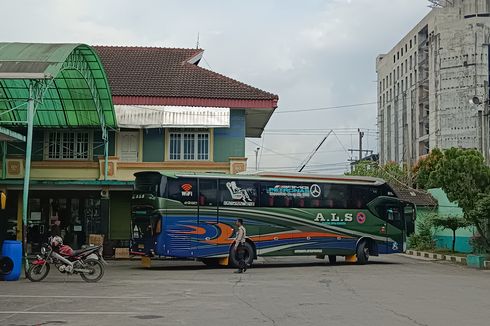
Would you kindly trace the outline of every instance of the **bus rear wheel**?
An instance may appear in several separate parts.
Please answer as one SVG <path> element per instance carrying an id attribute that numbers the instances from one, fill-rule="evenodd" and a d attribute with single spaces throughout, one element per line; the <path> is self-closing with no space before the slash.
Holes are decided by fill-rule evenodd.
<path id="1" fill-rule="evenodd" d="M 255 255 L 254 250 L 251 244 L 247 242 L 243 245 L 243 246 L 245 262 L 248 267 L 250 267 L 251 266 Z M 238 268 L 239 266 L 238 255 L 236 251 L 232 248 L 229 258 L 229 264 L 230 266 Z"/>
<path id="2" fill-rule="evenodd" d="M 358 245 L 357 250 L 357 263 L 360 265 L 364 265 L 368 262 L 369 258 L 369 247 L 366 241 L 363 241 Z"/>

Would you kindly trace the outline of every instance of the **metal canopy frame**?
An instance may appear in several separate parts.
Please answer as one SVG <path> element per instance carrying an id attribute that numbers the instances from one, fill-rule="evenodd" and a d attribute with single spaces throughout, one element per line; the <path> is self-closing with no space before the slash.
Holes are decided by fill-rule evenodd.
<path id="1" fill-rule="evenodd" d="M 74 128 L 78 127 L 101 128 L 104 145 L 104 180 L 108 179 L 108 128 L 116 128 L 117 124 L 108 81 L 101 62 L 94 50 L 85 44 L 46 44 L 24 43 L 0 43 L 0 125 L 16 128 L 27 126 L 27 137 L 9 129 L 0 126 L 0 132 L 10 137 L 26 141 L 26 147 L 22 213 L 24 250 L 26 246 L 27 214 L 32 148 L 33 126 L 44 128 Z M 3 142 L 3 168 L 5 178 L 6 143 Z"/>

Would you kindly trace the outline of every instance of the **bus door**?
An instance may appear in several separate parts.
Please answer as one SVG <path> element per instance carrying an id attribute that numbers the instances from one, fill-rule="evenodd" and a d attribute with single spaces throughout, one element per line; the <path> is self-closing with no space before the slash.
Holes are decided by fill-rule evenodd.
<path id="1" fill-rule="evenodd" d="M 403 209 L 402 205 L 386 205 L 386 216 L 387 226 L 386 228 L 387 238 L 392 240 L 395 242 L 389 241 L 387 243 L 389 253 L 390 252 L 400 252 L 404 250 L 404 246 L 406 239 L 406 226 Z"/>
<path id="2" fill-rule="evenodd" d="M 382 237 L 385 237 L 386 250 L 382 250 L 381 252 L 388 253 L 402 251 L 405 241 L 406 234 L 405 232 L 406 228 L 403 209 L 403 206 L 399 199 L 393 197 L 383 196 L 379 196 L 367 204 L 370 211 L 382 220 L 382 225 L 377 226 L 378 230 L 377 234 Z"/>
<path id="3" fill-rule="evenodd" d="M 191 257 L 195 256 L 195 244 L 198 221 L 198 188 L 197 179 L 191 178 L 179 178 L 175 179 L 169 179 L 167 187 L 168 191 L 168 202 L 165 209 L 165 213 L 163 221 L 164 241 L 164 255 L 175 257 Z"/>
<path id="4" fill-rule="evenodd" d="M 199 179 L 199 192 L 198 201 L 199 205 L 198 212 L 198 227 L 196 231 L 196 255 L 203 257 L 214 254 L 213 249 L 210 247 L 208 242 L 217 235 L 219 231 L 218 220 L 218 207 L 217 203 L 218 193 L 218 179 Z"/>
<path id="5" fill-rule="evenodd" d="M 410 204 L 404 207 L 404 214 L 406 226 L 406 235 L 407 237 L 414 233 L 415 231 L 416 210 L 416 209 L 415 205 L 411 204 Z"/>

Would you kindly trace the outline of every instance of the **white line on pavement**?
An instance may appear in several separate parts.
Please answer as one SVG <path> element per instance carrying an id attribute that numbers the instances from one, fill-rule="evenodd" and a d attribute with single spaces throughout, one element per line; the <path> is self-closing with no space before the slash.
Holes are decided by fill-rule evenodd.
<path id="1" fill-rule="evenodd" d="M 143 313 L 139 312 L 113 312 L 107 311 L 109 312 L 97 311 L 88 312 L 66 311 L 58 311 L 48 312 L 26 311 L 0 311 L 0 315 L 3 314 L 26 314 L 49 315 L 102 315 L 140 315 Z"/>
<path id="2" fill-rule="evenodd" d="M 136 299 L 153 299 L 153 297 L 137 297 L 125 296 L 127 297 L 121 296 L 51 296 L 31 295 L 0 295 L 0 298 L 50 298 L 71 299 L 125 299 L 129 300 Z"/>

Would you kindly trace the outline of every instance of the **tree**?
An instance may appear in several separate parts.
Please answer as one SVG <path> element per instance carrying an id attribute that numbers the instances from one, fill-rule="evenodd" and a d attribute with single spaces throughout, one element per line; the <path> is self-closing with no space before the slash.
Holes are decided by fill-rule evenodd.
<path id="1" fill-rule="evenodd" d="M 415 182 L 417 187 L 423 189 L 428 189 L 429 183 L 430 173 L 436 170 L 438 163 L 442 159 L 444 155 L 442 151 L 436 148 L 431 151 L 426 157 L 419 160 L 413 169 L 415 177 Z"/>
<path id="2" fill-rule="evenodd" d="M 465 213 L 465 216 L 469 222 L 473 224 L 477 229 L 484 247 L 488 250 L 490 247 L 490 240 L 486 231 L 488 232 L 489 223 L 490 205 L 490 194 L 480 194 L 476 202 L 474 207 L 467 213 Z"/>
<path id="3" fill-rule="evenodd" d="M 369 161 L 359 161 L 354 167 L 353 171 L 346 173 L 346 175 L 357 176 L 366 176 L 380 178 L 385 180 L 389 182 L 397 182 L 410 185 L 412 181 L 408 172 L 410 172 L 406 168 L 401 166 L 395 162 L 389 162 L 383 166 L 379 165 L 375 162 Z"/>
<path id="4" fill-rule="evenodd" d="M 469 226 L 468 222 L 462 219 L 454 217 L 449 217 L 445 218 L 435 218 L 432 222 L 434 227 L 439 227 L 444 229 L 448 229 L 452 230 L 453 233 L 452 238 L 452 250 L 453 254 L 455 251 L 456 231 L 461 228 L 463 228 Z"/>
<path id="5" fill-rule="evenodd" d="M 483 156 L 477 150 L 471 149 L 451 148 L 433 157 L 438 157 L 436 161 L 429 164 L 423 165 L 418 170 L 423 176 L 421 181 L 426 187 L 441 188 L 445 191 L 450 201 L 457 202 L 464 212 L 464 219 L 475 226 L 489 249 L 490 244 L 486 230 L 488 222 L 488 212 L 490 212 L 490 168 L 485 164 Z M 428 178 L 424 173 L 428 174 Z"/>

